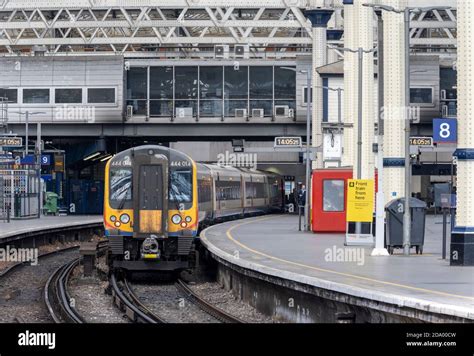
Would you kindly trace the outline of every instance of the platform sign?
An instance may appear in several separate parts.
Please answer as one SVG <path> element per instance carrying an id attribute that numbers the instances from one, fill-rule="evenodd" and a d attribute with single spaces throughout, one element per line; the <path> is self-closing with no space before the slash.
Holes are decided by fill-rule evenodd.
<path id="1" fill-rule="evenodd" d="M 49 155 L 42 155 L 41 158 L 41 165 L 44 166 L 50 166 L 51 164 L 51 156 Z"/>
<path id="2" fill-rule="evenodd" d="M 23 145 L 23 141 L 21 137 L 0 137 L 0 146 L 7 147 L 22 147 Z"/>
<path id="3" fill-rule="evenodd" d="M 374 204 L 374 193 L 375 189 L 374 180 L 348 180 L 347 203 L 347 215 L 346 220 L 349 222 L 365 222 L 369 223 L 373 222 Z"/>
<path id="4" fill-rule="evenodd" d="M 457 143 L 457 119 L 440 118 L 442 119 L 433 119 L 433 138 L 435 143 Z"/>
<path id="5" fill-rule="evenodd" d="M 301 148 L 302 146 L 302 138 L 300 137 L 276 137 L 274 143 L 274 148 Z"/>

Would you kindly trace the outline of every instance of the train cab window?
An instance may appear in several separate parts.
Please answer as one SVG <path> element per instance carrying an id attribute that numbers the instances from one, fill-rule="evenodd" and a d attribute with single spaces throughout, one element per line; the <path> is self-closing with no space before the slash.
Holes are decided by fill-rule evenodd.
<path id="1" fill-rule="evenodd" d="M 328 212 L 343 212 L 345 203 L 345 191 L 344 180 L 323 180 L 323 211 Z"/>
<path id="2" fill-rule="evenodd" d="M 192 170 L 186 170 L 184 171 L 171 171 L 170 175 L 169 190 L 169 200 L 173 202 L 188 203 L 192 201 Z"/>
<path id="3" fill-rule="evenodd" d="M 132 172 L 131 168 L 118 168 L 116 169 L 110 169 L 110 190 L 109 194 L 110 204 L 112 208 L 117 209 L 131 208 L 132 194 Z"/>

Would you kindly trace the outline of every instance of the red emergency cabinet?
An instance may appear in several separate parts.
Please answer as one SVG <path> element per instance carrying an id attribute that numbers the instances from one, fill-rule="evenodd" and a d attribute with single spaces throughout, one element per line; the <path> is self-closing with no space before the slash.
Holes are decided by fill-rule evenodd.
<path id="1" fill-rule="evenodd" d="M 313 232 L 318 233 L 330 232 L 331 233 L 342 233 L 346 232 L 347 185 L 347 181 L 353 177 L 353 173 L 352 169 L 343 168 L 339 169 L 322 169 L 313 171 L 312 188 L 312 228 Z"/>

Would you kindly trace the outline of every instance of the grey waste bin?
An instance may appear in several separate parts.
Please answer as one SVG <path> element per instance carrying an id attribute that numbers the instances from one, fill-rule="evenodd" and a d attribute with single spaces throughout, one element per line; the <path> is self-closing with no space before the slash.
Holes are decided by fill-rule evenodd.
<path id="1" fill-rule="evenodd" d="M 395 248 L 403 248 L 403 219 L 405 203 L 405 198 L 393 200 L 386 205 L 386 234 L 385 243 L 391 255 Z M 411 244 L 410 248 L 415 247 L 417 254 L 423 252 L 424 239 L 425 233 L 425 225 L 427 205 L 425 202 L 415 198 L 411 198 L 410 202 L 411 218 Z"/>

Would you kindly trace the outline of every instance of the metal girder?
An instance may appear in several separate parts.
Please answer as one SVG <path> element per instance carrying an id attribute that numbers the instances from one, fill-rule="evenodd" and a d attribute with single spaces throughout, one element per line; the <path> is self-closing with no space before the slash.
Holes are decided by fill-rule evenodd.
<path id="1" fill-rule="evenodd" d="M 302 11 L 318 3 L 331 4 L 328 0 L 170 0 L 166 1 L 124 0 L 0 0 L 0 53 L 30 52 L 32 46 L 44 44 L 51 55 L 66 52 L 109 53 L 129 55 L 151 51 L 160 51 L 160 47 L 181 47 L 180 52 L 186 55 L 190 53 L 194 56 L 208 46 L 204 51 L 210 52 L 210 46 L 217 44 L 250 44 L 254 56 L 264 53 L 266 47 L 285 53 L 307 52 L 312 43 L 312 28 Z M 456 47 L 456 10 L 436 10 L 412 15 L 412 45 L 418 48 L 442 46 Z M 291 52 L 287 50 L 292 47 L 299 47 Z M 339 7 L 341 3 L 336 1 L 335 7 Z"/>
<path id="2" fill-rule="evenodd" d="M 0 5 L 0 51 L 23 50 L 29 46 L 40 45 L 52 46 L 48 50 L 57 53 L 63 51 L 81 51 L 92 46 L 102 46 L 94 49 L 99 52 L 110 51 L 117 52 L 136 51 L 142 45 L 177 45 L 236 44 L 240 43 L 259 45 L 310 45 L 312 35 L 311 26 L 303 15 L 303 8 L 308 5 L 306 0 L 288 0 L 244 1 L 234 2 L 193 0 L 160 2 L 156 1 L 106 1 L 96 0 L 68 2 L 64 1 L 4 1 Z"/>

